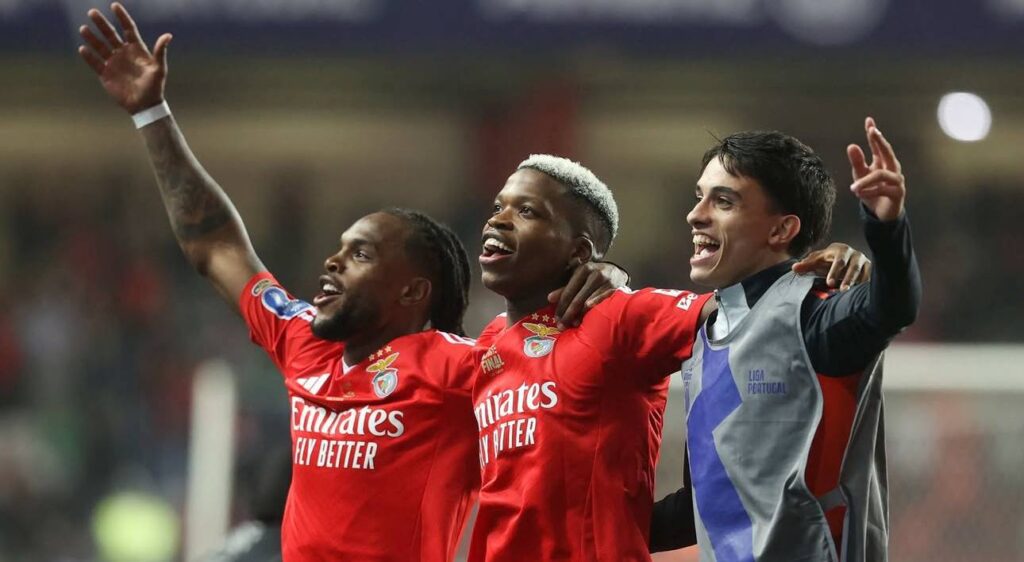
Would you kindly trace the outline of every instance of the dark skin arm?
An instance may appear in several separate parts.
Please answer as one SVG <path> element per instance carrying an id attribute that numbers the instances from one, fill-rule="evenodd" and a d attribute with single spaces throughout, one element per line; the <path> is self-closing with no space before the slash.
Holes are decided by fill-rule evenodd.
<path id="1" fill-rule="evenodd" d="M 556 314 L 559 318 L 559 329 L 578 326 L 586 312 L 613 294 L 615 290 L 627 285 L 630 277 L 621 267 L 609 262 L 589 262 L 577 267 L 566 286 L 549 294 L 548 299 L 550 303 L 557 303 Z M 870 278 L 871 262 L 864 254 L 845 244 L 834 243 L 823 249 L 815 251 L 793 266 L 794 271 L 801 274 L 810 273 L 825 277 L 830 288 L 838 286 L 843 292 L 856 284 L 865 283 Z M 701 313 L 700 321 L 701 325 L 717 307 L 716 302 L 712 299 L 705 303 Z"/>
<path id="2" fill-rule="evenodd" d="M 191 265 L 213 285 L 220 295 L 234 307 L 243 288 L 251 277 L 265 269 L 255 253 L 239 214 L 226 194 L 196 159 L 172 115 L 147 125 L 140 130 L 147 148 L 165 208 L 178 243 Z M 167 49 L 172 36 L 166 33 L 158 38 L 151 53 L 142 39 L 135 23 L 122 4 L 114 3 L 112 9 L 120 24 L 122 34 L 97 10 L 89 10 L 88 15 L 102 36 L 103 41 L 86 26 L 79 28 L 86 45 L 78 47 L 79 54 L 98 76 L 101 84 L 113 100 L 131 114 L 163 103 L 167 73 Z"/>
<path id="3" fill-rule="evenodd" d="M 549 294 L 548 299 L 550 303 L 557 303 L 556 314 L 559 318 L 559 329 L 578 326 L 586 312 L 613 294 L 615 290 L 627 285 L 630 277 L 621 267 L 609 262 L 589 262 L 577 267 L 566 286 Z M 792 268 L 798 273 L 812 273 L 826 277 L 828 285 L 845 291 L 854 285 L 866 282 L 870 277 L 871 263 L 864 254 L 843 243 L 834 243 L 823 249 L 812 252 Z M 706 302 L 701 314 L 700 324 L 718 307 L 713 299 Z"/>

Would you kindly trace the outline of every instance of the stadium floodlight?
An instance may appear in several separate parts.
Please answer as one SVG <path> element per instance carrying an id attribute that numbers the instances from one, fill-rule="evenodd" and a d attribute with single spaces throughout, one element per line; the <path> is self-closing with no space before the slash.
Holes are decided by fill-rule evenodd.
<path id="1" fill-rule="evenodd" d="M 953 92 L 943 95 L 939 103 L 937 114 L 940 127 L 946 135 L 956 140 L 966 142 L 975 142 L 986 138 L 990 130 L 992 119 L 991 112 L 987 103 L 979 96 L 973 93 L 965 92 Z"/>

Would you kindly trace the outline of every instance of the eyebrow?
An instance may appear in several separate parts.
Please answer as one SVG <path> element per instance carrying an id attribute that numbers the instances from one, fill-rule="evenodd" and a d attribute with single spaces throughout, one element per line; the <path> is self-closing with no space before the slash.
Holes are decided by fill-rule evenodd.
<path id="1" fill-rule="evenodd" d="M 539 209 L 546 209 L 551 203 L 547 202 L 543 199 L 530 195 L 514 195 L 505 197 L 503 202 L 500 196 L 495 199 L 493 203 L 500 206 L 503 205 L 519 205 L 528 204 L 538 208 Z"/>
<path id="2" fill-rule="evenodd" d="M 737 199 L 742 199 L 742 195 L 734 189 L 729 187 L 719 185 L 717 186 L 713 186 L 709 191 L 709 196 L 714 195 L 728 195 L 733 197 Z M 701 188 L 699 184 L 696 187 L 696 192 L 701 194 Z"/>
<path id="3" fill-rule="evenodd" d="M 350 245 L 357 246 L 374 246 L 375 243 L 366 239 L 362 238 L 350 238 L 349 241 Z M 344 235 L 339 238 L 339 244 L 344 245 L 345 241 Z"/>

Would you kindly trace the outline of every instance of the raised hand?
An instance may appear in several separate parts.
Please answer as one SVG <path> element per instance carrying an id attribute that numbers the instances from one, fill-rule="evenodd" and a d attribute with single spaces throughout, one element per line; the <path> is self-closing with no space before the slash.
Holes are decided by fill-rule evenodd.
<path id="1" fill-rule="evenodd" d="M 870 279 L 871 263 L 867 256 L 846 244 L 834 243 L 823 249 L 812 252 L 801 261 L 793 264 L 792 270 L 799 274 L 812 273 L 816 275 L 826 277 L 827 285 L 833 288 L 837 287 L 844 291 L 857 284 L 864 283 Z"/>
<path id="2" fill-rule="evenodd" d="M 877 218 L 883 221 L 891 221 L 899 217 L 903 211 L 906 193 L 905 180 L 893 149 L 877 127 L 873 118 L 869 117 L 865 119 L 865 129 L 873 161 L 868 165 L 864 152 L 858 145 L 852 144 L 847 147 L 848 156 L 852 169 L 853 183 L 849 188 Z"/>
<path id="3" fill-rule="evenodd" d="M 78 31 L 87 44 L 79 46 L 78 52 L 88 65 L 95 71 L 108 94 L 122 107 L 133 114 L 163 102 L 167 68 L 167 48 L 172 38 L 171 34 L 163 34 L 157 39 L 152 54 L 141 38 L 137 26 L 125 8 L 119 3 L 112 3 L 111 8 L 122 26 L 123 38 L 101 12 L 95 9 L 89 10 L 88 15 L 105 40 L 101 39 L 85 24 Z"/>

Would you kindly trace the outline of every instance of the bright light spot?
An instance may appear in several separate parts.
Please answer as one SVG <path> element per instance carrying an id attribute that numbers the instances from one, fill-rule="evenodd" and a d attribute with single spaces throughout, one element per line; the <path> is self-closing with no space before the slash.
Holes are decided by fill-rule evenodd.
<path id="1" fill-rule="evenodd" d="M 974 142 L 984 139 L 989 133 L 992 119 L 990 109 L 984 100 L 975 94 L 966 92 L 954 92 L 943 95 L 938 106 L 938 120 L 941 128 L 948 136 L 956 140 L 967 142 Z"/>
<path id="2" fill-rule="evenodd" d="M 179 518 L 171 506 L 161 498 L 144 493 L 127 491 L 112 494 L 101 500 L 94 511 L 92 521 L 93 535 L 102 560 L 110 562 L 166 562 L 175 558 L 179 534 Z"/>

